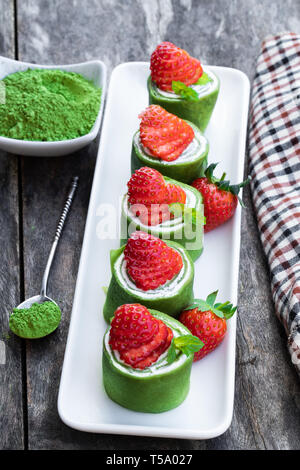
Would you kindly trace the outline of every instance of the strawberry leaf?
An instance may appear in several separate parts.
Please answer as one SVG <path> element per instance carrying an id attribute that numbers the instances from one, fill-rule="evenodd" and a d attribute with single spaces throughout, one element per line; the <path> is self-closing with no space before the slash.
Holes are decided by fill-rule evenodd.
<path id="1" fill-rule="evenodd" d="M 215 167 L 216 169 L 217 163 L 213 163 L 207 167 L 204 174 L 209 181 L 209 182 L 214 184 L 216 185 L 218 189 L 229 192 L 236 196 L 239 202 L 244 209 L 245 206 L 242 200 L 238 195 L 241 188 L 245 186 L 251 181 L 251 177 L 249 176 L 243 181 L 239 184 L 231 185 L 229 180 L 225 180 L 226 173 L 223 173 L 222 177 L 220 178 L 216 178 L 213 174 Z"/>
<path id="2" fill-rule="evenodd" d="M 212 306 L 205 301 L 201 299 L 194 299 L 194 303 L 191 305 L 185 308 L 184 311 L 189 310 L 196 308 L 201 311 L 204 312 L 204 311 L 211 310 Z"/>
<path id="3" fill-rule="evenodd" d="M 172 90 L 178 95 L 179 95 L 185 99 L 191 101 L 197 101 L 199 100 L 198 93 L 192 88 L 187 86 L 183 83 L 179 81 L 172 81 Z"/>
<path id="4" fill-rule="evenodd" d="M 201 299 L 194 299 L 194 303 L 186 307 L 183 311 L 191 310 L 197 308 L 201 312 L 211 311 L 220 318 L 224 318 L 227 320 L 233 316 L 237 309 L 237 307 L 232 305 L 229 301 L 222 303 L 215 303 L 216 298 L 219 291 L 215 291 L 208 295 L 205 301 Z"/>
<path id="5" fill-rule="evenodd" d="M 210 310 L 216 315 L 216 316 L 220 318 L 224 318 L 224 313 L 220 310 L 216 308 L 212 307 L 211 308 Z"/>
<path id="6" fill-rule="evenodd" d="M 212 306 L 214 305 L 218 292 L 218 290 L 214 292 L 209 295 L 208 296 L 206 300 L 206 304 L 207 303 Z"/>
<path id="7" fill-rule="evenodd" d="M 209 75 L 207 73 L 203 72 L 203 73 L 196 83 L 193 85 L 204 85 L 208 83 L 213 81 L 211 77 L 209 77 Z"/>
<path id="8" fill-rule="evenodd" d="M 199 307 L 199 305 L 197 301 L 197 299 L 193 299 L 196 301 L 192 304 L 191 304 L 184 309 L 183 310 L 183 311 L 187 311 L 192 310 Z"/>
<path id="9" fill-rule="evenodd" d="M 236 306 L 232 308 L 227 312 L 224 312 L 224 316 L 226 320 L 230 319 L 236 311 L 237 310 L 237 306 Z M 230 306 L 232 307 L 231 303 Z"/>

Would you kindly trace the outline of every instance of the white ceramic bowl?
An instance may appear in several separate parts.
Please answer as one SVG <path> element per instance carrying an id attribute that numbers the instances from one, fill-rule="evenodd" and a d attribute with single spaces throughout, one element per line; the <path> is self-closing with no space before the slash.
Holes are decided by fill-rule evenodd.
<path id="1" fill-rule="evenodd" d="M 103 62 L 96 60 L 83 63 L 67 65 L 55 65 L 47 66 L 17 61 L 0 56 L 0 80 L 10 74 L 21 71 L 27 70 L 28 68 L 35 69 L 58 69 L 66 71 L 78 73 L 88 79 L 93 81 L 94 84 L 102 89 L 101 104 L 98 115 L 93 127 L 89 133 L 80 137 L 68 140 L 49 142 L 33 141 L 19 140 L 0 136 L 0 149 L 12 153 L 20 155 L 45 157 L 66 155 L 79 150 L 87 145 L 96 138 L 100 127 L 103 112 L 106 89 L 106 84 L 107 78 L 106 67 Z"/>

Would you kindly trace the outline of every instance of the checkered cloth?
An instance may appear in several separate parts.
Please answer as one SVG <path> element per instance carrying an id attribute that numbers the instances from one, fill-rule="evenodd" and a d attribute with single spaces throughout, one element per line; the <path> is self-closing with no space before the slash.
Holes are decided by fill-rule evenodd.
<path id="1" fill-rule="evenodd" d="M 300 375 L 300 36 L 293 33 L 284 33 L 273 37 L 267 37 L 262 46 L 262 50 L 258 60 L 252 95 L 249 147 L 251 186 L 261 239 L 270 266 L 272 292 L 277 316 L 283 324 L 289 337 L 288 346 L 292 361 Z"/>

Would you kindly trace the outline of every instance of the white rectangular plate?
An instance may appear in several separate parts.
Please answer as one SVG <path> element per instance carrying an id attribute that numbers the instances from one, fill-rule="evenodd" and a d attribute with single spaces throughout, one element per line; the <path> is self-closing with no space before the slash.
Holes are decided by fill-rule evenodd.
<path id="1" fill-rule="evenodd" d="M 100 227 L 104 221 L 105 211 L 111 204 L 116 210 L 115 219 L 109 220 L 115 232 L 119 225 L 119 199 L 126 191 L 126 184 L 130 176 L 130 158 L 132 137 L 139 125 L 138 115 L 148 104 L 146 81 L 149 74 L 149 63 L 126 63 L 115 68 L 111 77 L 102 132 L 82 250 L 73 308 L 61 379 L 58 401 L 59 415 L 66 424 L 79 430 L 92 432 L 195 439 L 206 439 L 221 435 L 230 425 L 233 411 L 235 360 L 236 320 L 235 315 L 228 323 L 228 333 L 221 345 L 204 359 L 193 364 L 190 391 L 184 403 L 174 410 L 160 414 L 147 414 L 130 411 L 114 403 L 107 397 L 102 384 L 101 360 L 102 356 L 102 340 L 106 326 L 101 314 L 105 296 L 101 286 L 108 286 L 110 279 L 109 251 L 119 246 L 119 240 L 111 234 L 111 239 L 99 239 Z M 219 162 L 219 173 L 226 171 L 233 183 L 241 182 L 243 175 L 249 96 L 249 80 L 241 71 L 222 67 L 209 67 L 219 76 L 221 85 L 219 97 L 210 123 L 206 133 L 210 143 L 209 162 Z M 239 206 L 234 217 L 221 227 L 205 235 L 203 256 L 195 263 L 195 277 L 194 290 L 196 298 L 202 298 L 219 288 L 219 300 L 237 302 L 241 211 Z"/>

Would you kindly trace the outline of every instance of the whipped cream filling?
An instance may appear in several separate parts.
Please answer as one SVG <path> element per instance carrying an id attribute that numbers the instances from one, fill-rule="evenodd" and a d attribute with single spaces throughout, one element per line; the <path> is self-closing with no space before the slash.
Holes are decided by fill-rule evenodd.
<path id="1" fill-rule="evenodd" d="M 164 221 L 161 224 L 148 226 L 142 223 L 141 220 L 130 211 L 130 206 L 128 200 L 128 196 L 126 195 L 123 200 L 123 213 L 131 218 L 132 222 L 140 226 L 140 229 L 147 232 L 150 228 L 152 234 L 157 233 L 169 233 L 170 229 L 175 230 L 184 230 L 184 222 L 182 216 L 178 217 Z M 195 208 L 197 203 L 197 198 L 193 191 L 187 188 L 183 188 L 186 194 L 186 201 L 185 205 L 191 208 Z"/>
<path id="2" fill-rule="evenodd" d="M 105 335 L 104 342 L 106 350 L 110 357 L 115 367 L 124 373 L 133 376 L 152 376 L 171 371 L 181 366 L 186 360 L 187 356 L 179 351 L 176 351 L 176 357 L 175 361 L 168 365 L 167 358 L 169 347 L 158 359 L 158 360 L 149 367 L 144 369 L 133 368 L 122 360 L 118 351 L 112 350 L 109 344 L 109 336 L 110 330 L 108 330 Z M 164 321 L 165 324 L 172 329 L 174 337 L 176 337 L 187 334 L 187 331 L 179 326 L 174 327 L 171 321 Z"/>
<path id="3" fill-rule="evenodd" d="M 141 143 L 139 131 L 134 135 L 134 143 L 138 150 L 146 156 L 157 161 L 158 159 L 161 164 L 166 166 L 181 163 L 192 161 L 196 159 L 205 152 L 207 145 L 207 140 L 205 136 L 201 134 L 197 127 L 189 123 L 193 129 L 195 134 L 194 138 L 190 144 L 188 145 L 177 159 L 173 161 L 166 161 L 152 155 L 150 151 Z"/>
<path id="4" fill-rule="evenodd" d="M 206 95 L 210 93 L 216 89 L 218 85 L 218 80 L 214 73 L 204 68 L 204 72 L 213 80 L 203 85 L 196 84 L 188 86 L 193 89 L 198 93 L 198 97 L 201 97 Z M 168 98 L 182 98 L 181 96 L 171 91 L 165 91 L 158 88 L 156 84 L 152 81 L 152 85 L 155 91 L 159 94 Z"/>
<path id="5" fill-rule="evenodd" d="M 183 266 L 179 273 L 171 280 L 160 286 L 154 290 L 144 291 L 138 288 L 129 276 L 127 272 L 126 266 L 126 262 L 124 258 L 124 253 L 122 253 L 116 261 L 114 267 L 117 277 L 123 288 L 127 290 L 131 294 L 141 299 L 141 304 L 143 300 L 148 300 L 155 299 L 158 297 L 170 296 L 175 294 L 179 290 L 183 287 L 186 281 L 191 275 L 191 266 L 189 261 L 183 249 L 176 248 L 180 254 L 182 258 L 183 262 Z"/>

